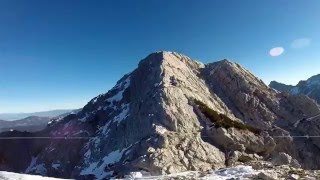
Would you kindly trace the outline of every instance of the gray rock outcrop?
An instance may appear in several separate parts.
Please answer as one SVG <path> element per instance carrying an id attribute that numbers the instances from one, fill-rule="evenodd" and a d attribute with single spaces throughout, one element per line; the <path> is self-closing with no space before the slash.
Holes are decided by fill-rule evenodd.
<path id="1" fill-rule="evenodd" d="M 192 170 L 197 171 L 204 171 L 221 168 L 227 165 L 254 160 L 268 159 L 275 153 L 285 153 L 300 163 L 303 168 L 320 168 L 318 140 L 312 136 L 320 135 L 317 118 L 320 113 L 319 105 L 309 98 L 275 91 L 238 64 L 225 60 L 205 65 L 180 54 L 172 52 L 157 52 L 151 54 L 141 61 L 136 69 L 119 80 L 111 90 L 94 98 L 80 111 L 53 122 L 40 135 L 53 137 L 46 144 L 34 151 L 26 158 L 29 162 L 25 169 L 27 173 L 68 178 L 89 179 L 93 177 L 99 179 L 114 177 L 123 177 L 130 172 L 143 170 L 155 175 L 173 173 Z M 294 136 L 304 136 L 309 134 L 310 138 L 294 138 Z M 6 167 L 13 165 L 9 163 Z"/>

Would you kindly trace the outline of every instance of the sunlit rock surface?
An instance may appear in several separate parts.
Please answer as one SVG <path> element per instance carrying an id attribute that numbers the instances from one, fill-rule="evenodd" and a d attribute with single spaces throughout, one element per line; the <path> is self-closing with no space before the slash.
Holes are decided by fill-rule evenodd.
<path id="1" fill-rule="evenodd" d="M 30 134 L 19 134 L 19 132 L 1 133 L 1 137 L 27 136 L 32 137 L 46 137 L 42 139 L 20 139 L 18 144 L 6 139 L 0 139 L 0 170 L 6 170 L 64 178 L 89 179 L 100 179 L 114 177 L 124 177 L 132 172 L 147 172 L 154 176 L 189 171 L 205 172 L 252 161 L 270 161 L 280 153 L 284 153 L 291 157 L 288 167 L 292 165 L 291 161 L 297 162 L 302 168 L 313 169 L 320 169 L 320 155 L 318 138 L 320 134 L 319 127 L 320 109 L 318 104 L 305 96 L 295 95 L 279 92 L 270 88 L 247 70 L 236 63 L 226 60 L 208 64 L 203 64 L 178 53 L 161 51 L 151 54 L 141 61 L 136 69 L 122 77 L 111 90 L 94 98 L 80 111 L 52 122 L 44 131 Z M 20 154 L 12 154 L 12 149 L 21 150 L 28 152 Z M 204 105 L 205 109 L 199 107 L 199 101 Z M 287 161 L 275 161 L 281 164 Z"/>

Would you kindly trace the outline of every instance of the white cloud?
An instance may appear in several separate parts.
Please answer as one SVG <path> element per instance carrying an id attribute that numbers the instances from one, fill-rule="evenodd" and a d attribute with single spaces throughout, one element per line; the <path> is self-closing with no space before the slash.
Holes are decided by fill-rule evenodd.
<path id="1" fill-rule="evenodd" d="M 274 47 L 276 48 L 272 48 L 269 53 L 271 56 L 279 56 L 285 52 L 283 51 L 285 51 L 283 47 Z"/>
<path id="2" fill-rule="evenodd" d="M 291 48 L 297 49 L 302 48 L 304 48 L 310 45 L 312 40 L 309 38 L 302 38 L 294 40 L 291 44 Z"/>

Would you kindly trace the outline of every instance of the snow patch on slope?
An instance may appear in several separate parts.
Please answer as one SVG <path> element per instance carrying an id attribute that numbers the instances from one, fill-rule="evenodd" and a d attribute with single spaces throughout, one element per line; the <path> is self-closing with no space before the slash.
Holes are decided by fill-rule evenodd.
<path id="1" fill-rule="evenodd" d="M 27 173 L 33 172 L 41 175 L 46 175 L 47 171 L 47 170 L 44 165 L 45 164 L 36 164 L 37 161 L 37 157 L 32 157 L 31 163 L 30 164 L 25 171 Z"/>
<path id="2" fill-rule="evenodd" d="M 61 179 L 49 177 L 46 177 L 35 175 L 22 174 L 14 173 L 10 172 L 0 171 L 0 179 L 7 180 L 63 180 Z"/>
<path id="3" fill-rule="evenodd" d="M 99 131 L 103 131 L 101 132 L 106 136 L 109 134 L 111 121 L 108 121 L 103 127 L 99 129 Z"/>
<path id="4" fill-rule="evenodd" d="M 165 134 L 167 131 L 168 130 L 164 127 L 160 125 L 154 125 L 155 129 L 156 132 L 160 134 Z"/>
<path id="5" fill-rule="evenodd" d="M 124 104 L 126 105 L 122 105 L 122 110 L 118 115 L 114 117 L 114 122 L 118 122 L 116 123 L 118 124 L 122 121 L 129 116 L 129 104 Z"/>
<path id="6" fill-rule="evenodd" d="M 237 179 L 242 179 L 247 178 L 251 176 L 259 173 L 260 172 L 255 170 L 250 166 L 239 165 L 234 167 L 214 171 L 208 175 L 200 179 L 206 180 L 213 179 L 218 180 Z"/>
<path id="7" fill-rule="evenodd" d="M 26 173 L 32 172 L 42 175 L 46 175 L 47 171 L 47 169 L 46 169 L 44 164 L 42 163 L 40 164 L 35 165 L 31 167 L 30 166 L 30 170 L 29 168 L 27 172 L 26 170 Z"/>
<path id="8" fill-rule="evenodd" d="M 32 159 L 29 165 L 25 171 L 27 173 L 29 173 L 34 166 L 36 165 L 37 157 L 32 157 Z"/>
<path id="9" fill-rule="evenodd" d="M 61 166 L 60 162 L 56 162 L 58 163 L 52 163 L 52 168 L 56 169 L 56 170 Z"/>
<path id="10" fill-rule="evenodd" d="M 105 172 L 106 167 L 119 161 L 122 157 L 124 153 L 128 148 L 125 148 L 121 150 L 116 150 L 111 152 L 102 159 L 102 160 L 103 161 L 90 163 L 88 167 L 84 168 L 80 173 L 80 175 L 88 175 L 92 174 L 98 179 L 102 179 L 113 174 L 113 171 Z"/>
<path id="11" fill-rule="evenodd" d="M 209 172 L 208 174 L 202 177 L 199 176 L 203 173 L 196 171 L 189 171 L 178 173 L 166 175 L 156 176 L 151 176 L 144 172 L 132 172 L 128 175 L 127 175 L 125 179 L 136 179 L 134 180 L 143 179 L 150 179 L 148 180 L 155 179 L 190 179 L 211 180 L 221 180 L 240 179 L 242 180 L 247 179 L 251 179 L 250 177 L 257 174 L 262 171 L 255 170 L 250 166 L 239 165 L 239 166 L 232 167 L 218 170 Z"/>
<path id="12" fill-rule="evenodd" d="M 123 96 L 123 92 L 130 86 L 130 76 L 122 82 L 116 85 L 113 89 L 119 89 L 117 88 L 121 87 L 121 90 L 117 92 L 118 93 L 113 96 L 107 99 L 108 102 L 115 102 L 113 101 L 117 102 L 121 100 Z"/>
<path id="13" fill-rule="evenodd" d="M 109 175 L 112 175 L 113 172 L 105 172 L 104 170 L 106 165 L 102 163 L 103 164 L 101 164 L 97 162 L 93 162 L 95 163 L 91 163 L 87 168 L 83 169 L 80 173 L 80 175 L 88 175 L 93 174 L 95 177 L 96 178 L 100 180 Z"/>

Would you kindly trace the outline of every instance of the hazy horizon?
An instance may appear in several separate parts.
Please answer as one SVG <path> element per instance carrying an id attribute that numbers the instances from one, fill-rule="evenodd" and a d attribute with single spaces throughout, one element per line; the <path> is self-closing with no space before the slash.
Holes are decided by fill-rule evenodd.
<path id="1" fill-rule="evenodd" d="M 73 110 L 83 108 L 81 107 L 77 108 L 67 109 L 51 109 L 43 111 L 39 111 L 23 112 L 0 112 L 0 115 L 4 115 L 17 114 L 22 114 L 37 113 L 49 112 L 56 111 L 71 111 Z M 1 117 L 0 119 L 1 121 Z"/>

